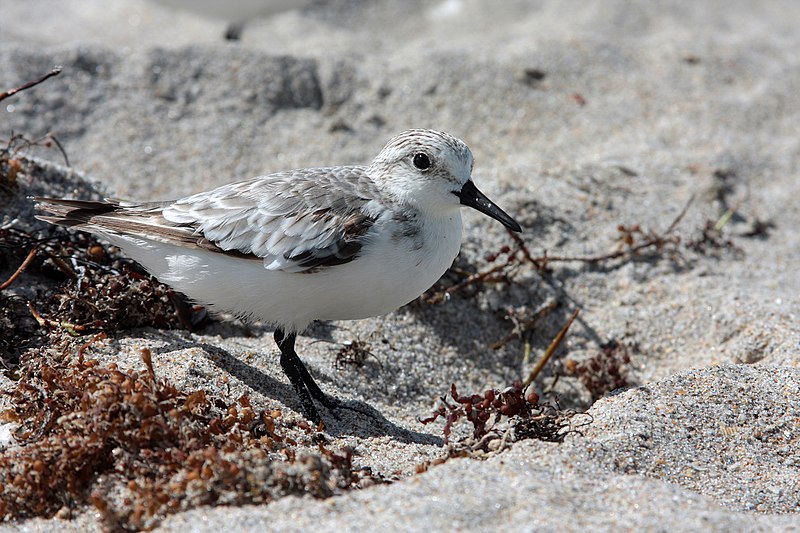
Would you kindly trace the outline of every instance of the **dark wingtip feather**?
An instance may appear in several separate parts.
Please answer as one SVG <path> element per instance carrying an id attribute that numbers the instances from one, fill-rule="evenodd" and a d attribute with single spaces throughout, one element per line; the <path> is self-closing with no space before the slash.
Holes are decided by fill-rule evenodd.
<path id="1" fill-rule="evenodd" d="M 36 202 L 36 209 L 46 214 L 35 214 L 36 219 L 51 223 L 70 227 L 83 225 L 90 221 L 92 217 L 109 213 L 117 209 L 119 204 L 97 201 L 90 201 L 62 199 L 43 197 L 30 197 L 32 201 Z"/>

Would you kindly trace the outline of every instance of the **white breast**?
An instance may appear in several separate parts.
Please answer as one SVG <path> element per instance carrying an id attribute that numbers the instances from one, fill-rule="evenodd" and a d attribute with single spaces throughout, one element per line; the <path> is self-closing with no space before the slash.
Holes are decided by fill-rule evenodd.
<path id="1" fill-rule="evenodd" d="M 282 326 L 289 331 L 300 331 L 314 320 L 340 320 L 359 319 L 388 313 L 415 299 L 437 281 L 451 265 L 460 248 L 462 227 L 460 213 L 454 209 L 450 217 L 429 219 L 422 225 L 417 239 L 393 237 L 391 221 L 376 222 L 374 239 L 364 245 L 358 258 L 351 262 L 310 273 L 294 273 L 266 270 L 262 260 L 247 259 L 219 253 L 116 235 L 105 236 L 148 269 L 154 276 L 201 303 L 229 312 Z"/>
<path id="2" fill-rule="evenodd" d="M 388 232 L 380 232 L 381 239 L 365 247 L 361 256 L 353 262 L 325 271 L 323 291 L 325 296 L 320 296 L 319 319 L 357 319 L 386 314 L 412 301 L 433 285 L 452 264 L 460 248 L 462 228 L 460 214 L 456 210 L 454 217 L 429 221 L 422 226 L 417 239 L 408 238 L 401 240 L 393 239 Z"/>

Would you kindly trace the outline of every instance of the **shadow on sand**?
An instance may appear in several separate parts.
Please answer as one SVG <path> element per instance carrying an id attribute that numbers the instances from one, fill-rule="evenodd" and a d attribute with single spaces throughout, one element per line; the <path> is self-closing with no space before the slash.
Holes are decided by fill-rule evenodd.
<path id="1" fill-rule="evenodd" d="M 363 438 L 389 436 L 400 442 L 442 446 L 443 439 L 431 434 L 415 432 L 401 427 L 388 420 L 378 411 L 364 402 L 355 400 L 343 401 L 342 407 L 332 411 L 319 405 L 327 434 L 334 436 L 342 436 L 349 435 Z M 214 356 L 208 358 L 213 363 L 259 393 L 279 401 L 297 412 L 302 412 L 301 405 L 293 387 L 287 383 L 282 383 L 267 375 L 257 368 L 238 359 L 224 349 L 205 343 L 197 343 L 197 347 Z"/>

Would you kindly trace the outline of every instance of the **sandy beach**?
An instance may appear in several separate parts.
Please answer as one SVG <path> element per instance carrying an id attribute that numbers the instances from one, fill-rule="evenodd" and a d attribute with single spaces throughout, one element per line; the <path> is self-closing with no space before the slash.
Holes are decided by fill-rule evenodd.
<path id="1" fill-rule="evenodd" d="M 0 92 L 38 78 L 59 64 L 62 73 L 0 102 L 0 212 L 0 283 L 10 278 L 42 234 L 49 240 L 22 275 L 1 292 L 2 412 L 0 449 L 9 460 L 0 464 L 0 531 L 90 531 L 146 527 L 161 531 L 287 531 L 327 530 L 558 531 L 794 531 L 800 509 L 800 233 L 800 32 L 800 4 L 792 2 L 507 1 L 499 8 L 477 0 L 409 1 L 325 0 L 247 20 L 239 42 L 222 38 L 229 21 L 144 1 L 0 0 Z M 114 249 L 80 237 L 59 237 L 35 218 L 28 196 L 115 197 L 149 201 L 176 198 L 246 178 L 286 169 L 369 163 L 389 138 L 408 128 L 435 128 L 463 138 L 475 155 L 474 182 L 523 226 L 520 240 L 480 213 L 464 212 L 464 242 L 452 269 L 420 299 L 382 318 L 315 324 L 298 339 L 298 352 L 325 391 L 355 408 L 324 415 L 324 432 L 308 426 L 279 364 L 270 326 L 221 316 L 190 332 L 175 314 L 168 291 L 138 273 L 128 274 L 125 305 L 107 288 L 126 267 Z M 531 387 L 544 406 L 541 419 L 560 427 L 549 442 L 545 426 L 504 417 L 480 444 L 466 418 L 454 419 L 447 440 L 444 418 L 422 423 L 456 387 L 462 396 L 503 390 L 526 377 L 576 308 L 581 312 Z M 106 440 L 80 460 L 90 465 L 77 491 L 45 488 L 58 471 L 35 447 L 78 420 L 97 431 L 128 436 L 144 405 L 136 391 L 169 399 L 174 420 L 160 430 L 177 440 Z M 114 378 L 126 384 L 108 404 L 133 408 L 127 419 L 92 426 L 91 400 L 80 405 L 80 389 L 101 391 Z M 95 308 L 108 300 L 118 323 L 90 324 L 91 307 L 68 304 L 79 295 L 66 270 L 83 275 L 89 263 L 106 265 L 92 274 Z M 29 381 L 31 390 L 72 390 L 75 398 L 55 404 L 19 391 Z M 181 435 L 208 440 L 206 447 L 190 448 Z M 21 504 L 25 486 L 43 505 Z M 164 455 L 136 455 L 149 445 Z M 66 373 L 47 382 L 50 367 Z M 42 315 L 33 322 L 27 302 Z"/>

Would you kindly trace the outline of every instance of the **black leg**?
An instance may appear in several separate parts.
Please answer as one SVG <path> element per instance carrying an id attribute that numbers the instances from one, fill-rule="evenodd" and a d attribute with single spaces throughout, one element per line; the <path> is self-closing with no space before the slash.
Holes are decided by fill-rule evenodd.
<path id="1" fill-rule="evenodd" d="M 339 406 L 340 402 L 327 396 L 319 387 L 297 354 L 294 347 L 296 338 L 294 333 L 287 335 L 280 329 L 275 329 L 274 338 L 281 351 L 280 364 L 298 394 L 303 409 L 310 420 L 315 423 L 319 423 L 320 417 L 312 401 L 312 397 L 328 408 L 332 409 Z"/>

